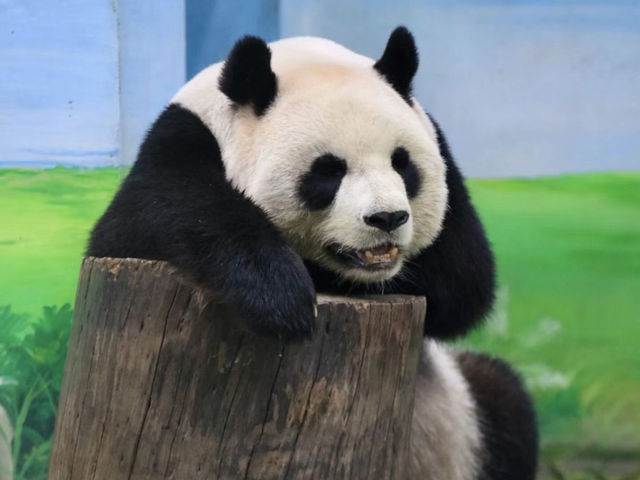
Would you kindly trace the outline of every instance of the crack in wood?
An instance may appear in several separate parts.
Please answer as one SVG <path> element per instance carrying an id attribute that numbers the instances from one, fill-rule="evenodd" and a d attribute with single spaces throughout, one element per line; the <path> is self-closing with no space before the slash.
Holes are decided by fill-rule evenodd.
<path id="1" fill-rule="evenodd" d="M 171 464 L 171 459 L 176 438 L 181 429 L 183 414 L 185 406 L 188 390 L 186 387 L 183 393 L 175 429 L 170 443 L 168 453 L 167 453 L 165 466 L 163 474 L 163 478 L 166 478 Z M 176 396 L 182 381 L 183 365 L 181 365 L 177 374 L 176 391 Z M 175 405 L 175 396 L 169 416 L 169 420 L 173 415 Z M 189 301 L 183 311 L 182 317 L 184 317 L 188 311 Z M 196 297 L 196 301 L 199 302 L 199 301 Z"/>
<path id="2" fill-rule="evenodd" d="M 311 382 L 303 416 L 297 431 L 291 451 L 288 464 L 283 477 L 286 480 L 288 477 L 291 466 L 296 453 L 297 446 L 301 432 L 305 425 L 309 409 L 309 406 L 314 387 L 317 381 L 323 355 L 325 337 L 321 335 L 321 341 L 319 351 L 317 357 L 317 363 L 314 375 Z"/>
<path id="3" fill-rule="evenodd" d="M 112 387 L 108 392 L 107 399 L 105 402 L 105 416 L 101 423 L 101 430 L 96 451 L 98 452 L 95 460 L 92 466 L 91 478 L 95 480 L 98 465 L 100 461 L 100 457 L 102 452 L 102 444 L 104 437 L 106 426 L 111 418 L 111 411 L 110 406 L 114 390 Z M 124 316 L 124 320 L 123 325 L 126 325 L 130 317 L 132 306 L 135 300 L 135 294 L 129 299 L 127 311 Z M 136 275 L 132 292 L 135 292 L 140 280 L 139 275 Z M 108 271 L 115 276 L 119 275 L 120 267 L 114 270 L 113 268 Z M 105 342 L 104 351 L 108 352 L 110 346 L 110 342 Z M 108 319 L 109 309 L 107 309 L 105 313 L 105 319 Z M 136 274 L 139 270 L 135 270 Z"/>
<path id="4" fill-rule="evenodd" d="M 262 439 L 267 421 L 271 405 L 275 387 L 283 360 L 284 357 L 285 347 L 286 346 L 282 345 L 280 350 L 278 363 L 274 377 L 269 392 L 267 404 L 265 414 L 263 419 L 260 433 L 249 454 L 249 458 L 247 462 L 247 465 L 244 476 L 244 480 L 247 480 L 249 473 L 252 459 L 256 448 L 260 443 Z"/>
<path id="5" fill-rule="evenodd" d="M 164 347 L 166 336 L 169 317 L 179 289 L 176 285 L 172 299 L 163 322 L 164 324 L 163 330 L 157 356 L 156 356 L 152 378 L 149 390 L 149 396 L 145 407 L 141 424 L 133 449 L 129 471 L 127 479 L 131 478 L 135 465 L 140 441 L 145 428 L 148 414 L 153 398 L 154 388 L 157 376 L 159 362 L 161 353 Z"/>
<path id="6" fill-rule="evenodd" d="M 393 397 L 391 403 L 391 408 L 392 412 L 396 412 L 396 401 L 398 390 L 400 389 L 402 381 L 402 375 L 397 375 L 396 378 L 395 387 L 393 391 Z M 394 417 L 390 416 L 387 420 L 388 422 L 384 439 L 384 442 L 386 445 L 389 435 L 393 428 L 393 423 Z M 395 318 L 394 311 L 394 305 L 391 305 L 391 318 Z M 405 352 L 401 351 L 399 355 L 401 361 L 404 356 Z M 414 310 L 412 307 L 410 310 L 411 318 L 413 318 L 414 314 Z M 401 367 L 405 366 L 401 363 Z"/>
<path id="7" fill-rule="evenodd" d="M 379 397 L 381 396 L 382 384 L 380 389 L 377 393 L 377 397 L 375 419 L 373 426 L 373 432 L 378 433 L 379 422 L 381 421 L 380 414 L 380 409 L 384 399 Z M 367 474 L 366 478 L 372 478 L 370 472 L 370 468 L 372 464 L 372 456 L 374 455 L 375 449 L 370 447 L 369 452 L 369 460 L 367 466 Z M 389 343 L 390 328 L 383 328 L 384 341 L 383 339 L 381 344 L 385 344 Z M 393 319 L 393 312 L 391 303 L 389 303 L 389 314 L 383 319 L 388 327 L 389 319 Z M 382 364 L 381 377 L 383 380 L 387 371 L 387 366 L 392 362 L 388 361 Z M 388 420 L 392 420 L 391 416 Z"/>
<path id="8" fill-rule="evenodd" d="M 219 478 L 221 473 L 222 465 L 224 459 L 223 455 L 224 451 L 224 441 L 227 427 L 235 402 L 236 397 L 242 378 L 242 369 L 238 376 L 238 378 L 233 390 L 226 416 L 225 417 L 222 432 L 220 436 L 218 448 L 218 458 L 219 460 L 217 474 L 217 478 Z M 229 372 L 230 379 L 233 371 L 237 364 L 237 359 L 240 354 L 245 337 L 241 336 L 238 342 L 238 345 L 232 360 L 231 368 Z"/>
<path id="9" fill-rule="evenodd" d="M 171 458 L 175 441 L 182 425 L 183 412 L 184 412 L 186 396 L 187 396 L 187 390 L 185 389 L 182 398 L 181 405 L 175 430 L 170 443 L 168 454 L 167 453 L 165 468 L 163 474 L 163 478 L 167 478 L 168 471 L 171 464 Z M 178 379 L 181 380 L 182 372 L 181 368 L 178 375 Z M 171 415 L 174 413 L 172 408 Z"/>

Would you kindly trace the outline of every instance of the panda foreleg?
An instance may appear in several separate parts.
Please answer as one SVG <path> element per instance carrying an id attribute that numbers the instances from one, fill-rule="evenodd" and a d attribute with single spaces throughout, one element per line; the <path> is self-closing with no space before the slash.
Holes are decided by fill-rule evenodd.
<path id="1" fill-rule="evenodd" d="M 105 213 L 93 229 L 87 254 L 95 256 L 128 257 L 165 260 L 179 268 L 199 284 L 220 294 L 224 301 L 235 306 L 243 318 L 257 331 L 289 337 L 308 336 L 312 332 L 315 312 L 315 289 L 301 258 L 289 247 L 262 210 L 230 185 L 226 179 L 217 142 L 212 133 L 195 114 L 177 105 L 172 105 L 165 110 L 153 125 L 142 146 L 137 160 Z"/>

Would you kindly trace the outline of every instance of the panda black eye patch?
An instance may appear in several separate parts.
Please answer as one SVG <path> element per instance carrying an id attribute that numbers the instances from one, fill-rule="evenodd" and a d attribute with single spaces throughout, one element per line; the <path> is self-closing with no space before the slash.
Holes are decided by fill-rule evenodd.
<path id="1" fill-rule="evenodd" d="M 421 181 L 420 174 L 417 168 L 410 158 L 408 151 L 402 147 L 397 147 L 391 155 L 392 166 L 402 178 L 404 182 L 406 191 L 409 198 L 414 198 L 418 193 Z"/>
<path id="2" fill-rule="evenodd" d="M 312 210 L 320 210 L 326 208 L 331 205 L 340 186 L 342 179 L 347 171 L 346 161 L 331 154 L 325 154 L 315 159 L 310 169 L 301 178 L 298 190 L 299 196 L 306 207 Z"/>

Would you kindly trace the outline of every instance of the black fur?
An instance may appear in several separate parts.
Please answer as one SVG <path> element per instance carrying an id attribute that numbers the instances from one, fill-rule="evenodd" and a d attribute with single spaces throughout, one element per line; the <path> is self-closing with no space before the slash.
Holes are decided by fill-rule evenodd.
<path id="1" fill-rule="evenodd" d="M 326 208 L 331 205 L 340 186 L 341 182 L 347 171 L 347 166 L 346 161 L 331 154 L 326 154 L 315 159 L 310 169 L 302 178 L 298 189 L 298 193 L 305 206 L 312 210 L 318 210 Z"/>
<path id="2" fill-rule="evenodd" d="M 381 58 L 375 63 L 374 67 L 409 104 L 411 104 L 412 79 L 417 71 L 419 63 L 417 49 L 413 36 L 405 27 L 399 26 L 392 32 Z"/>
<path id="3" fill-rule="evenodd" d="M 142 146 L 137 160 L 105 213 L 94 227 L 87 253 L 94 256 L 129 257 L 166 260 L 178 267 L 199 283 L 217 291 L 225 301 L 236 307 L 253 328 L 259 331 L 289 337 L 309 336 L 312 332 L 314 323 L 315 289 L 301 259 L 285 242 L 263 211 L 231 186 L 225 178 L 218 144 L 210 131 L 195 114 L 177 105 L 172 105 L 163 112 L 153 125 Z"/>
<path id="4" fill-rule="evenodd" d="M 242 106 L 252 104 L 255 112 L 258 116 L 263 114 L 275 99 L 277 92 L 277 78 L 271 67 L 271 53 L 264 40 L 257 37 L 247 36 L 236 42 L 224 64 L 219 81 L 219 89 L 231 100 L 238 105 Z"/>
<path id="5" fill-rule="evenodd" d="M 426 294 L 429 308 L 424 332 L 429 336 L 439 338 L 451 338 L 465 334 L 487 314 L 493 304 L 496 280 L 494 258 L 483 227 L 471 202 L 463 177 L 454 161 L 444 135 L 436 122 L 432 120 L 436 128 L 440 152 L 445 161 L 447 169 L 446 181 L 448 189 L 448 206 L 441 233 L 433 244 L 416 257 L 407 265 L 406 278 L 401 287 L 405 294 Z"/>
<path id="6" fill-rule="evenodd" d="M 484 355 L 467 352 L 458 355 L 458 363 L 477 405 L 484 448 L 481 478 L 495 480 L 533 480 L 536 474 L 538 458 L 538 435 L 534 408 L 521 380 L 504 361 Z"/>
<path id="7" fill-rule="evenodd" d="M 415 165 L 411 160 L 408 151 L 402 147 L 397 147 L 392 154 L 392 167 L 402 176 L 404 183 L 408 198 L 414 198 L 419 192 L 421 181 L 420 173 Z"/>
<path id="8" fill-rule="evenodd" d="M 430 337 L 444 339 L 461 336 L 477 324 L 486 314 L 493 304 L 495 285 L 495 268 L 493 256 L 484 230 L 471 203 L 463 178 L 453 159 L 445 138 L 435 121 L 440 149 L 447 167 L 446 181 L 449 191 L 448 206 L 441 233 L 434 243 L 409 261 L 397 277 L 382 285 L 368 285 L 351 283 L 341 279 L 335 274 L 311 262 L 306 263 L 318 290 L 344 294 L 389 293 L 427 296 L 428 310 L 425 327 L 425 334 Z"/>

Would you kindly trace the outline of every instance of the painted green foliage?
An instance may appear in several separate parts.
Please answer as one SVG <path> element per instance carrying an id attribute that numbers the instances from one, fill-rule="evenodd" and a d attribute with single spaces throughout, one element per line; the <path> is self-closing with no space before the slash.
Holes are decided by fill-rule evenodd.
<path id="1" fill-rule="evenodd" d="M 486 326 L 473 333 L 462 345 L 501 355 L 518 366 L 535 395 L 542 432 L 545 457 L 553 463 L 574 456 L 629 462 L 640 471 L 637 461 L 640 445 L 640 361 L 636 344 L 640 334 L 640 311 L 637 297 L 640 283 L 640 172 L 578 175 L 524 180 L 470 180 L 469 185 L 497 255 L 500 288 L 495 309 Z M 89 170 L 57 168 L 49 170 L 0 170 L 0 209 L 3 213 L 0 234 L 0 305 L 12 305 L 0 308 L 0 400 L 16 426 L 18 448 L 16 472 L 27 467 L 28 478 L 43 479 L 71 314 L 70 307 L 42 309 L 42 305 L 63 305 L 73 300 L 79 266 L 89 229 L 115 191 L 124 172 L 112 168 Z M 559 467 L 551 466 L 551 478 L 606 478 L 591 475 L 561 476 Z"/>
<path id="2" fill-rule="evenodd" d="M 46 478 L 46 474 L 57 405 L 69 336 L 72 313 L 70 305 L 66 304 L 60 308 L 52 307 L 44 307 L 41 315 L 35 322 L 26 315 L 13 313 L 9 306 L 0 307 L 0 323 L 2 330 L 0 337 L 0 403 L 7 413 L 13 427 L 13 436 L 11 462 L 16 480 L 27 479 L 33 480 Z M 2 465 L 5 469 L 9 466 Z"/>

